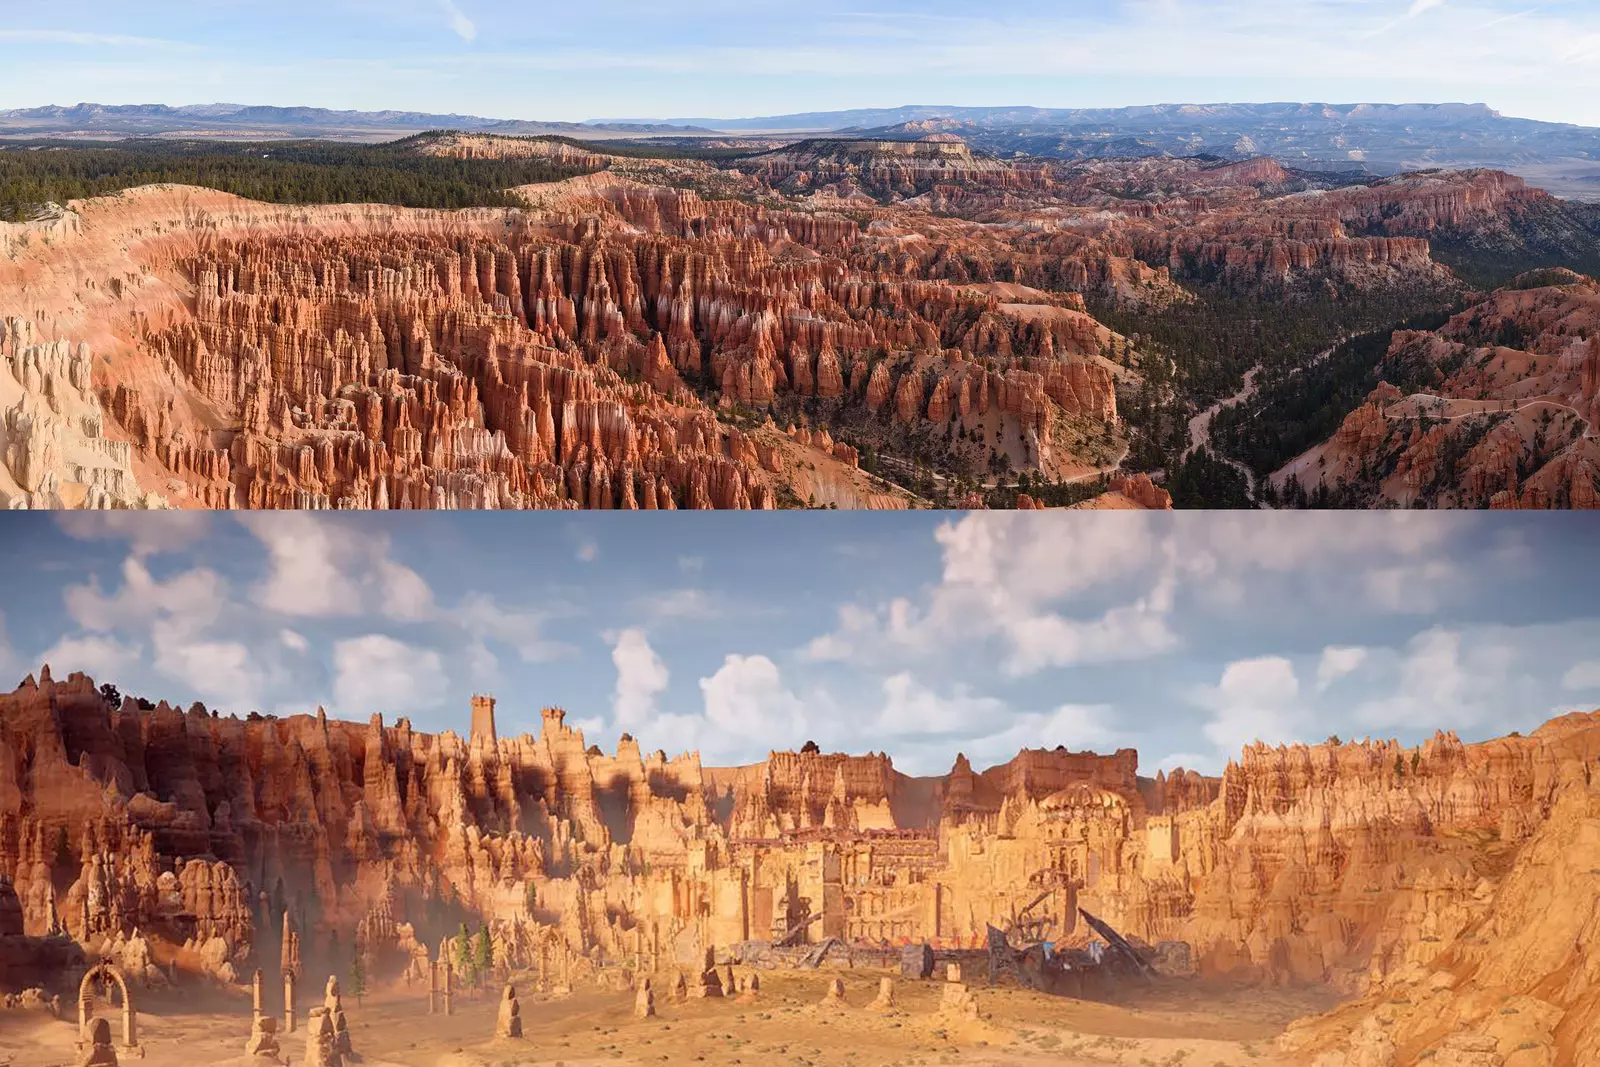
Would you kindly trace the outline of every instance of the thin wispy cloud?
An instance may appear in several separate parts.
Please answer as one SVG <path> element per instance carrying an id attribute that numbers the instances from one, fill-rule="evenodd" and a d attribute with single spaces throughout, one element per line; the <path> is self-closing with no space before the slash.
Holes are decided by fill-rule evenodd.
<path id="1" fill-rule="evenodd" d="M 62 45 L 90 48 L 183 48 L 194 47 L 186 42 L 142 36 L 98 33 L 50 29 L 0 29 L 0 42 Z"/>
<path id="2" fill-rule="evenodd" d="M 448 16 L 451 28 L 459 37 L 468 42 L 474 41 L 477 36 L 477 26 L 461 9 L 453 0 L 440 0 L 440 6 Z"/>

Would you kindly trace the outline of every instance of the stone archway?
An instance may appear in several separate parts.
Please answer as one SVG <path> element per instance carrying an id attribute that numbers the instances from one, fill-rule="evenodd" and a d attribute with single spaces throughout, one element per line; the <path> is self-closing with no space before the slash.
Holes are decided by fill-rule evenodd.
<path id="1" fill-rule="evenodd" d="M 130 1049 L 138 1048 L 136 1012 L 126 980 L 118 968 L 106 962 L 100 962 L 91 967 L 80 983 L 78 1006 L 80 1039 L 87 1040 L 90 1022 L 94 1015 L 97 988 L 103 985 L 115 987 L 121 999 L 123 1045 Z"/>

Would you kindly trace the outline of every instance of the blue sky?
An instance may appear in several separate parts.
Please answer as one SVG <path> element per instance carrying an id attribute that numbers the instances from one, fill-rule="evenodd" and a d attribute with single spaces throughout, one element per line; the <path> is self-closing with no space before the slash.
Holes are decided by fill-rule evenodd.
<path id="1" fill-rule="evenodd" d="M 581 4 L 534 4 L 495 0 L 4 0 L 0 31 L 0 108 L 75 103 L 258 103 L 470 113 L 509 118 L 574 120 L 622 116 L 738 116 L 914 103 L 986 105 L 1089 106 L 1252 100 L 1485 102 L 1511 115 L 1600 126 L 1600 6 L 1585 0 L 1031 0 L 989 4 L 933 0 L 596 0 Z"/>
<path id="2" fill-rule="evenodd" d="M 1531 728 L 1558 712 L 1600 706 L 1600 580 L 1592 563 L 1600 517 L 1581 514 L 1356 513 L 652 515 L 342 514 L 10 514 L 0 524 L 8 580 L 0 596 L 0 677 L 16 682 L 47 660 L 59 677 L 78 669 L 150 700 L 201 701 L 226 713 L 312 711 L 319 703 L 341 718 L 409 715 L 417 729 L 465 731 L 472 691 L 497 695 L 501 733 L 537 732 L 541 706 L 559 706 L 608 752 L 626 729 L 648 750 L 699 750 L 708 763 L 749 762 L 813 738 L 829 750 L 887 751 L 907 773 L 943 773 L 960 750 L 982 767 L 1027 747 L 1138 748 L 1145 773 L 1179 764 L 1214 772 L 1247 741 L 1376 736 L 1416 741 L 1443 727 L 1472 740 Z"/>

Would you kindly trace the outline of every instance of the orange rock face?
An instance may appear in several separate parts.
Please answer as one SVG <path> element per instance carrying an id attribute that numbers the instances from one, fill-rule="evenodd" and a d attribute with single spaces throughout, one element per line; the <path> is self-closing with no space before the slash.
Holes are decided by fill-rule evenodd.
<path id="1" fill-rule="evenodd" d="M 931 387 L 953 374 L 1014 375 L 1013 363 L 1049 377 L 1051 404 L 1070 414 L 1116 420 L 1110 372 L 1093 360 L 1094 325 L 1076 326 L 1082 344 L 1063 350 L 1023 316 L 1001 317 L 977 334 L 956 326 L 993 300 L 934 281 L 871 278 L 853 263 L 857 223 L 821 212 L 774 212 L 601 175 L 535 189 L 548 198 L 540 211 L 427 212 L 377 207 L 287 210 L 197 190 L 152 188 L 81 205 L 71 264 L 84 272 L 146 272 L 160 283 L 91 285 L 51 310 L 52 328 L 90 337 L 98 348 L 93 394 L 131 449 L 135 480 L 198 507 L 442 507 L 767 507 L 796 486 L 752 462 L 745 431 L 719 416 L 719 405 L 761 409 L 803 396 L 847 403 L 843 369 L 875 351 L 926 365 Z M 914 377 L 879 360 L 864 395 L 869 414 L 900 398 L 882 418 L 915 427 L 927 414 Z M 53 266 L 61 245 L 38 245 L 0 270 L 0 297 Z M 11 464 L 32 485 L 54 456 L 22 450 Z M 840 491 L 857 498 L 887 495 L 862 473 Z M 1003 408 L 1010 417 L 1038 423 L 1043 413 L 1036 401 Z M 125 475 L 113 487 L 125 496 L 136 491 Z"/>
<path id="2" fill-rule="evenodd" d="M 480 701 L 470 737 L 415 732 L 408 722 L 339 723 L 322 716 L 215 718 L 202 708 L 108 706 L 83 674 L 56 683 L 47 670 L 0 700 L 0 874 L 11 879 L 27 934 L 60 926 L 88 947 L 186 941 L 216 974 L 278 953 L 287 912 L 304 955 L 353 938 L 403 969 L 456 922 L 439 902 L 486 918 L 506 959 L 532 960 L 555 944 L 574 956 L 641 954 L 692 966 L 709 948 L 786 931 L 809 901 L 822 913 L 808 937 L 971 947 L 989 922 L 1033 901 L 1051 936 L 1068 944 L 1088 937 L 1075 918 L 1082 906 L 1139 940 L 1186 940 L 1202 973 L 1246 981 L 1378 990 L 1451 968 L 1486 989 L 1513 989 L 1546 1001 L 1557 1018 L 1594 1001 L 1586 935 L 1563 927 L 1548 943 L 1536 933 L 1598 913 L 1600 888 L 1581 873 L 1595 822 L 1592 766 L 1600 756 L 1600 714 L 1566 716 L 1529 735 L 1469 746 L 1446 732 L 1413 749 L 1390 742 L 1249 748 L 1216 779 L 1182 771 L 1142 778 L 1134 750 L 1102 755 L 1040 747 L 980 773 L 959 756 L 946 776 L 910 779 L 887 756 L 776 752 L 759 764 L 721 769 L 645 752 L 628 736 L 607 756 L 549 709 L 539 735 L 497 736 Z M 1578 1049 L 1600 1037 L 1580 1013 L 1561 1040 Z M 1555 885 L 1574 899 L 1553 915 L 1537 887 Z"/>
<path id="3" fill-rule="evenodd" d="M 1419 501 L 1442 506 L 1514 508 L 1592 508 L 1600 505 L 1600 433 L 1595 398 L 1600 387 L 1600 283 L 1567 271 L 1538 272 L 1491 294 L 1435 331 L 1396 331 L 1391 341 L 1387 363 L 1421 369 L 1426 383 L 1409 395 L 1385 381 L 1346 418 L 1334 436 L 1273 475 L 1281 486 L 1292 474 L 1306 490 L 1342 481 L 1361 486 L 1377 500 L 1407 506 Z"/>
<path id="4" fill-rule="evenodd" d="M 1156 309 L 1191 299 L 1183 279 L 1205 277 L 1226 290 L 1274 298 L 1337 282 L 1355 290 L 1450 283 L 1429 253 L 1428 234 L 1493 229 L 1542 205 L 1544 195 L 1499 172 L 1428 173 L 1331 188 L 1261 159 L 1219 166 L 1171 158 L 1058 164 L 984 158 L 959 141 L 807 141 L 720 164 L 624 159 L 557 142 L 455 134 L 420 141 L 420 151 L 471 158 L 542 156 L 606 169 L 568 181 L 518 188 L 527 208 L 424 211 L 373 205 L 282 207 L 171 185 L 75 203 L 57 219 L 0 226 L 0 318 L 10 317 L 0 381 L 0 496 L 24 504 L 238 507 L 493 508 L 766 507 L 822 494 L 838 501 L 906 499 L 869 475 L 798 475 L 810 460 L 763 467 L 750 425 L 763 417 L 828 426 L 846 445 L 887 457 L 933 448 L 934 465 L 983 479 L 1007 465 L 1059 479 L 1083 468 L 1061 426 L 1088 423 L 1119 436 L 1117 389 L 1139 386 L 1128 345 L 1086 311 L 1085 296 Z M 1513 488 L 1484 467 L 1483 500 L 1527 506 L 1581 497 L 1592 456 L 1562 456 L 1545 478 Z M 1594 415 L 1600 372 L 1572 365 L 1569 407 Z M 1407 465 L 1412 481 L 1428 476 L 1427 455 Z"/>

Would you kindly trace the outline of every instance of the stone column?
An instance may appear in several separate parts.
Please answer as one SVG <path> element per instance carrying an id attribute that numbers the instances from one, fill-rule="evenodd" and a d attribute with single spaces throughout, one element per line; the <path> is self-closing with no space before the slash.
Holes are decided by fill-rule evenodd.
<path id="1" fill-rule="evenodd" d="M 293 970 L 285 970 L 283 974 L 284 988 L 284 1027 L 286 1033 L 293 1033 L 296 1029 L 296 1012 L 295 975 Z"/>
<path id="2" fill-rule="evenodd" d="M 263 1016 L 263 973 L 258 967 L 252 974 L 252 997 L 253 1001 L 252 1016 L 252 1023 Z"/>
<path id="3" fill-rule="evenodd" d="M 443 1009 L 446 1016 L 453 1015 L 453 969 L 448 961 L 443 966 Z"/>
<path id="4" fill-rule="evenodd" d="M 428 969 L 429 975 L 428 1014 L 437 1014 L 439 1007 L 439 964 L 435 961 L 430 961 Z"/>

